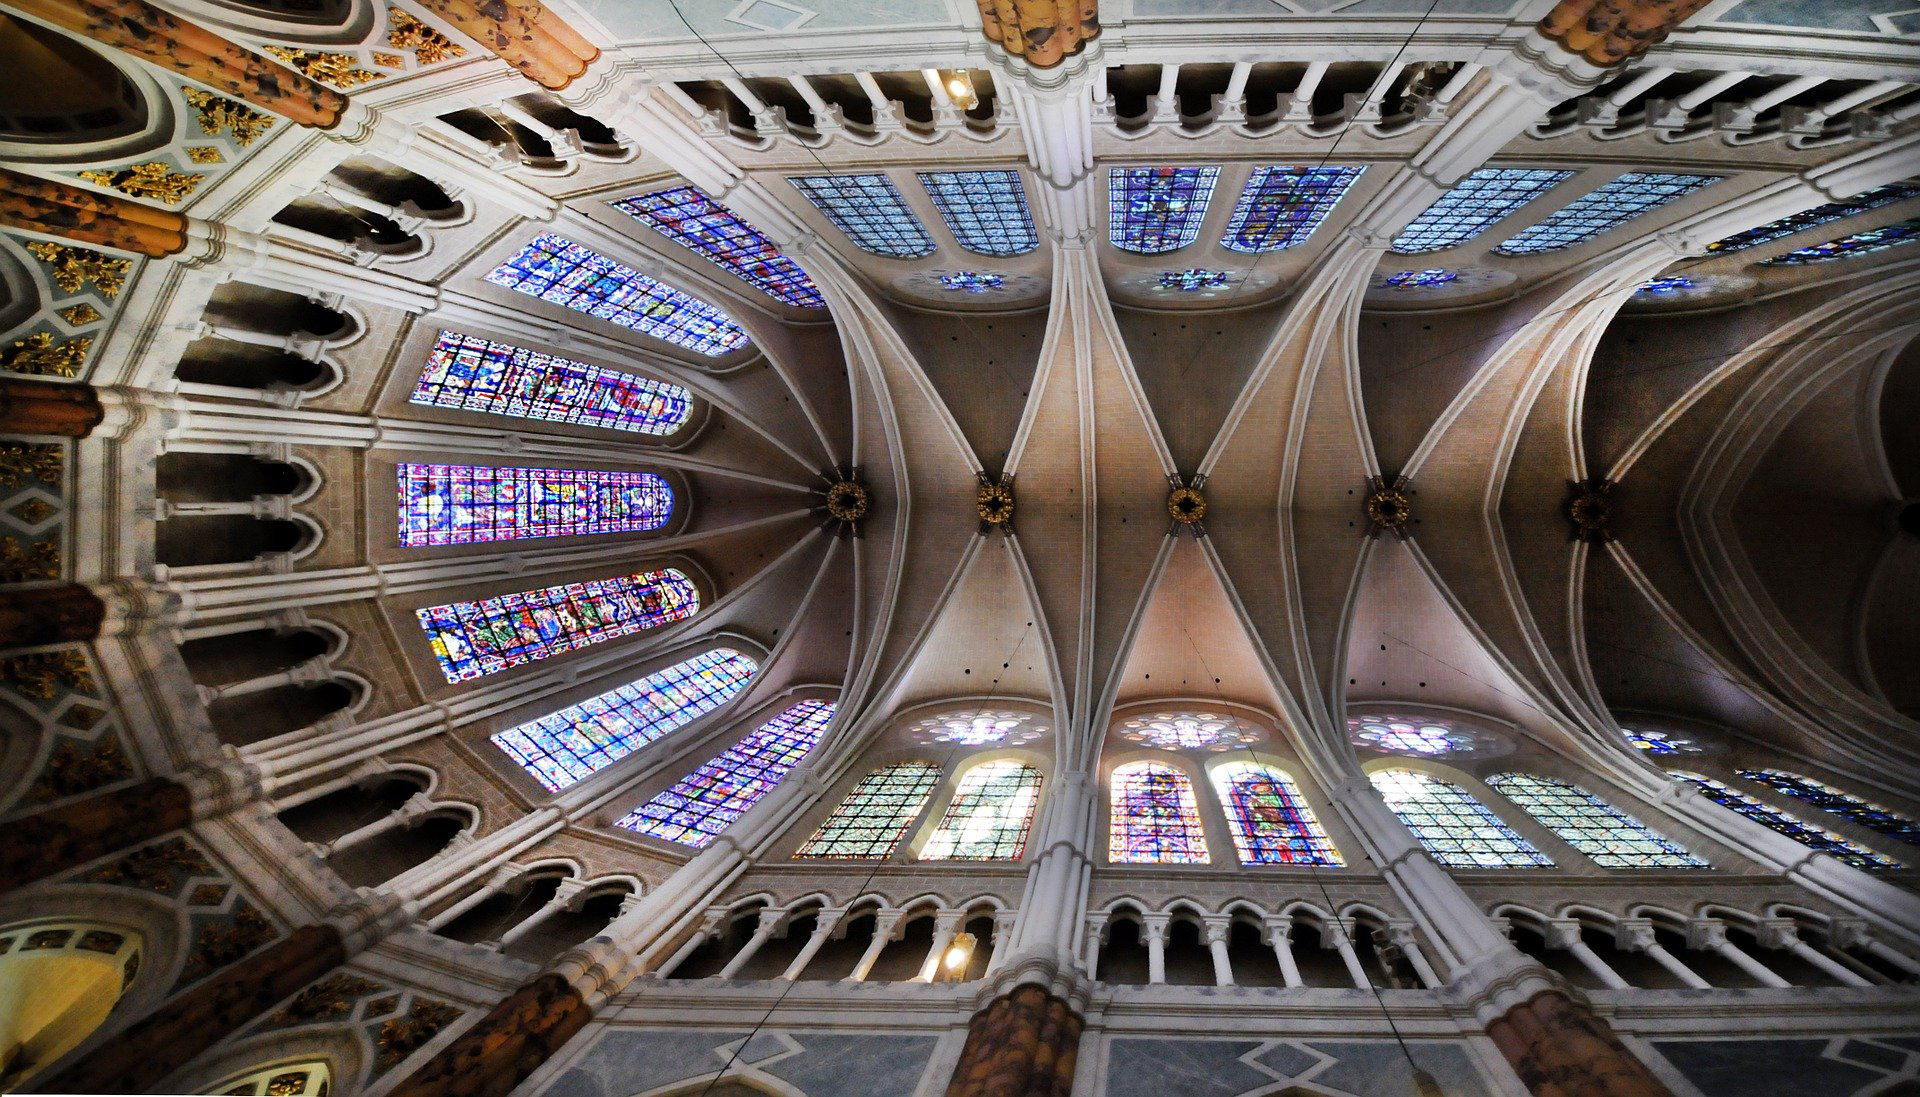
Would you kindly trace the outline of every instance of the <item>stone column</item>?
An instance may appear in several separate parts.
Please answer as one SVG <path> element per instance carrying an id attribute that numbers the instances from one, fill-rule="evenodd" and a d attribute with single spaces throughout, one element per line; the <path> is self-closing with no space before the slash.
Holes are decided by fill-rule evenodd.
<path id="1" fill-rule="evenodd" d="M 1305 986 L 1292 950 L 1290 936 L 1292 925 L 1291 918 L 1269 922 L 1269 939 L 1282 973 L 1285 986 L 1291 988 Z"/>
<path id="2" fill-rule="evenodd" d="M 936 917 L 935 930 L 927 956 L 915 977 L 916 981 L 931 982 L 937 979 L 945 952 L 959 931 L 962 912 L 947 912 Z"/>
<path id="3" fill-rule="evenodd" d="M 98 637 L 105 615 L 105 603 L 83 584 L 0 589 L 0 650 L 88 640 Z"/>
<path id="4" fill-rule="evenodd" d="M 891 939 L 905 911 L 876 911 L 872 938 L 868 947 L 847 977 L 853 981 L 864 981 Z"/>
<path id="5" fill-rule="evenodd" d="M 1561 0 L 1538 26 L 1543 35 L 1595 64 L 1614 65 L 1635 56 L 1665 38 L 1674 27 L 1706 5 L 1709 0 Z"/>
<path id="6" fill-rule="evenodd" d="M 1762 920 L 1757 927 L 1758 939 L 1763 946 L 1772 949 L 1785 949 L 1803 961 L 1845 985 L 1854 986 L 1873 986 L 1873 982 L 1809 945 L 1799 937 L 1799 926 L 1791 917 Z"/>
<path id="7" fill-rule="evenodd" d="M 1582 939 L 1582 926 L 1576 919 L 1550 922 L 1545 937 L 1547 947 L 1567 951 L 1609 989 L 1630 989 L 1631 985 L 1601 959 Z"/>
<path id="8" fill-rule="evenodd" d="M 1642 952 L 1680 980 L 1683 984 L 1693 989 L 1711 989 L 1710 984 L 1658 943 L 1650 922 L 1642 919 L 1622 920 L 1616 924 L 1616 945 L 1624 951 Z"/>
<path id="9" fill-rule="evenodd" d="M 1001 996 L 974 1015 L 947 1097 L 1070 1097 L 1084 1018 L 1064 999 L 1033 983 L 1026 983 Z"/>
<path id="10" fill-rule="evenodd" d="M 1217 986 L 1233 986 L 1234 982 L 1228 950 L 1228 939 L 1231 927 L 1227 919 L 1209 919 L 1206 923 L 1206 939 L 1212 961 Z"/>
<path id="11" fill-rule="evenodd" d="M 146 1093 L 160 1080 L 277 1003 L 326 974 L 406 921 L 404 906 L 390 897 L 340 908 L 318 924 L 302 927 L 232 964 L 178 995 L 57 1075 L 35 1083 L 41 1091 L 59 1093 Z"/>
<path id="12" fill-rule="evenodd" d="M 1331 948 L 1337 951 L 1355 988 L 1366 990 L 1372 989 L 1373 984 L 1364 969 L 1352 944 L 1351 920 L 1330 918 L 1321 927 L 1322 948 Z"/>
<path id="13" fill-rule="evenodd" d="M 15 377 L 0 378 L 0 433 L 85 438 L 103 421 L 105 412 L 97 393 L 91 386 L 83 384 L 46 382 Z M 4 210 L 0 208 L 0 222 L 6 222 Z M 0 169 L 0 185 L 4 184 L 4 169 Z M 0 203 L 4 203 L 5 195 L 0 191 Z"/>
<path id="14" fill-rule="evenodd" d="M 569 907 L 586 888 L 586 884 L 578 879 L 568 878 L 560 882 L 552 898 L 540 909 L 503 933 L 489 945 L 497 950 L 503 950 L 525 936 L 546 921 Z"/>
<path id="15" fill-rule="evenodd" d="M 1146 918 L 1141 925 L 1141 933 L 1148 950 L 1149 985 L 1165 984 L 1165 946 L 1168 929 L 1168 921 L 1164 918 Z"/>
<path id="16" fill-rule="evenodd" d="M 731 979 L 762 948 L 785 919 L 785 910 L 764 910 L 758 916 L 755 931 L 746 943 L 717 974 L 718 979 Z"/>
<path id="17" fill-rule="evenodd" d="M 1764 986 L 1779 988 L 1789 987 L 1793 985 L 1728 940 L 1724 923 L 1710 919 L 1693 919 L 1688 926 L 1689 947 L 1718 954 Z"/>
<path id="18" fill-rule="evenodd" d="M 500 894 L 527 871 L 518 865 L 506 865 L 496 870 L 481 886 L 465 897 L 444 909 L 423 923 L 428 930 L 437 931 L 488 900 Z"/>
<path id="19" fill-rule="evenodd" d="M 807 942 L 779 978 L 788 981 L 798 980 L 814 957 L 830 938 L 846 913 L 844 909 L 824 908 L 817 913 L 815 927 Z"/>
<path id="20" fill-rule="evenodd" d="M 1488 1026 L 1487 1033 L 1535 1097 L 1673 1097 L 1672 1092 L 1620 1043 L 1615 1033 L 1589 1011 L 1559 992 L 1548 990 L 1516 1006 Z"/>

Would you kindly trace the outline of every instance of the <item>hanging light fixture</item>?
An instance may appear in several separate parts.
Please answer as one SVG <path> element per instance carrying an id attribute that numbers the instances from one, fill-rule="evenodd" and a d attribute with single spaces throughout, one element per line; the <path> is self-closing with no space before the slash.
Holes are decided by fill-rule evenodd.
<path id="1" fill-rule="evenodd" d="M 961 932 L 955 936 L 943 954 L 941 964 L 941 975 L 947 981 L 959 982 L 963 980 L 977 942 L 975 935 L 969 932 Z"/>
<path id="2" fill-rule="evenodd" d="M 970 74 L 967 70 L 954 70 L 945 78 L 944 87 L 949 97 L 957 108 L 963 112 L 972 110 L 979 105 L 980 99 Z"/>

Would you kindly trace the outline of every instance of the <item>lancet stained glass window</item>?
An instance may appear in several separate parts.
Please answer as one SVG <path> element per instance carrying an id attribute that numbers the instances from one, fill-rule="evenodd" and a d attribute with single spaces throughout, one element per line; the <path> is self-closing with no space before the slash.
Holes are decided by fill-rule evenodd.
<path id="1" fill-rule="evenodd" d="M 1920 195 L 1920 183 L 1903 182 L 1883 185 L 1841 201 L 1823 204 L 1723 238 L 1707 246 L 1710 255 L 1727 254 L 1751 248 L 1815 227 Z"/>
<path id="2" fill-rule="evenodd" d="M 1032 767 L 1011 759 L 978 764 L 962 776 L 952 799 L 921 854 L 922 860 L 1018 860 L 1022 857 L 1042 786 L 1042 774 Z"/>
<path id="3" fill-rule="evenodd" d="M 1586 790 L 1561 781 L 1517 772 L 1491 776 L 1486 783 L 1597 865 L 1610 869 L 1707 867 L 1706 863 Z"/>
<path id="4" fill-rule="evenodd" d="M 1909 844 L 1920 845 L 1920 822 L 1807 777 L 1780 770 L 1739 770 L 1741 778 L 1762 784 L 1875 832 Z"/>
<path id="5" fill-rule="evenodd" d="M 1650 172 L 1630 172 L 1584 195 L 1501 244 L 1494 252 L 1504 255 L 1530 254 L 1566 248 L 1583 243 L 1654 209 L 1718 181 L 1718 176 Z"/>
<path id="6" fill-rule="evenodd" d="M 671 434 L 685 424 L 691 411 L 691 393 L 679 386 L 491 341 L 444 329 L 440 333 L 410 400 L 413 404 L 494 413 L 516 418 L 593 426 L 658 436 Z"/>
<path id="7" fill-rule="evenodd" d="M 1358 167 L 1318 167 L 1264 166 L 1255 169 L 1237 201 L 1221 243 L 1231 250 L 1246 253 L 1261 253 L 1281 250 L 1301 244 L 1312 234 L 1365 169 Z"/>
<path id="8" fill-rule="evenodd" d="M 924 807 L 940 779 L 941 768 L 921 761 L 890 765 L 867 774 L 839 804 L 795 855 L 804 858 L 881 860 L 890 857 L 909 826 Z"/>
<path id="9" fill-rule="evenodd" d="M 748 335 L 727 313 L 558 235 L 544 232 L 485 277 L 489 282 L 591 315 L 713 358 L 748 346 Z"/>
<path id="10" fill-rule="evenodd" d="M 615 823 L 626 829 L 697 848 L 705 847 L 776 786 L 813 749 L 835 713 L 835 704 L 811 699 L 793 705 Z"/>
<path id="11" fill-rule="evenodd" d="M 1372 783 L 1410 832 L 1443 865 L 1453 868 L 1503 868 L 1552 867 L 1552 861 L 1500 819 L 1497 814 L 1462 789 L 1450 783 L 1419 772 L 1407 770 L 1383 770 L 1371 774 Z"/>
<path id="12" fill-rule="evenodd" d="M 1216 167 L 1116 167 L 1109 170 L 1109 240 L 1116 248 L 1142 254 L 1158 254 L 1175 251 L 1196 241 L 1220 170 Z"/>
<path id="13" fill-rule="evenodd" d="M 934 253 L 934 241 L 887 176 L 880 174 L 793 176 L 788 180 L 861 250 L 884 257 L 904 259 L 919 258 Z"/>
<path id="14" fill-rule="evenodd" d="M 650 675 L 492 736 L 490 740 L 552 792 L 565 788 L 722 705 L 736 696 L 758 669 L 754 660 L 732 649 L 717 648 L 665 668 Z"/>
<path id="15" fill-rule="evenodd" d="M 1802 265 L 1854 257 L 1920 240 L 1920 218 L 1915 218 L 1856 233 L 1834 240 L 1801 248 L 1761 262 L 1764 266 Z"/>
<path id="16" fill-rule="evenodd" d="M 610 204 L 787 305 L 805 308 L 823 308 L 824 299 L 808 275 L 795 261 L 781 253 L 763 233 L 691 185 L 618 199 Z"/>
<path id="17" fill-rule="evenodd" d="M 677 569 L 670 568 L 614 578 L 567 584 L 476 600 L 420 608 L 415 613 L 448 682 L 462 681 L 692 616 L 699 608 L 699 594 L 691 579 Z"/>
<path id="18" fill-rule="evenodd" d="M 1416 254 L 1451 248 L 1476 237 L 1496 223 L 1571 176 L 1573 172 L 1560 170 L 1511 168 L 1489 168 L 1475 171 L 1428 207 L 1396 236 L 1391 249 L 1397 254 Z"/>
<path id="19" fill-rule="evenodd" d="M 649 531 L 661 528 L 669 520 L 674 502 L 672 489 L 665 479 L 652 473 L 403 463 L 397 466 L 400 542 L 409 547 L 477 543 L 557 536 Z"/>
<path id="20" fill-rule="evenodd" d="M 1683 771 L 1668 771 L 1669 776 L 1686 781 L 1700 788 L 1707 798 L 1806 846 L 1857 867 L 1877 869 L 1898 868 L 1898 862 L 1865 848 L 1829 830 L 1799 821 L 1714 779 Z"/>
<path id="21" fill-rule="evenodd" d="M 1289 775 L 1279 768 L 1259 763 L 1238 761 L 1215 766 L 1210 777 L 1222 804 L 1242 864 L 1300 864 L 1337 867 L 1344 863 Z"/>
<path id="22" fill-rule="evenodd" d="M 1010 170 L 919 172 L 919 178 L 959 246 L 974 253 L 999 257 L 1016 256 L 1036 249 L 1039 240 L 1030 215 L 1023 184 L 1017 172 Z"/>
<path id="23" fill-rule="evenodd" d="M 1185 774 L 1171 766 L 1151 761 L 1139 761 L 1116 768 L 1110 777 L 1110 861 L 1117 863 L 1170 864 L 1206 864 L 1209 858 L 1193 785 Z"/>

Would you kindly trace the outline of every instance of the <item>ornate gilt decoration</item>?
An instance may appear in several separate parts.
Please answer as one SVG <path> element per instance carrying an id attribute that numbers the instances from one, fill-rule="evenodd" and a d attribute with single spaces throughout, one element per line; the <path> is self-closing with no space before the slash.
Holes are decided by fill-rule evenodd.
<path id="1" fill-rule="evenodd" d="M 64 463 L 63 447 L 58 445 L 8 441 L 0 443 L 0 488 L 15 489 L 30 481 L 38 481 L 57 485 L 62 482 Z"/>
<path id="2" fill-rule="evenodd" d="M 198 164 L 215 164 L 224 163 L 224 158 L 219 148 L 215 146 L 209 145 L 205 146 L 188 146 L 186 150 L 189 159 Z"/>
<path id="3" fill-rule="evenodd" d="M 396 8 L 390 8 L 387 41 L 393 48 L 412 52 L 418 65 L 429 65 L 464 56 L 466 51 L 438 32 L 407 13 Z"/>
<path id="4" fill-rule="evenodd" d="M 268 1026 L 281 1027 L 321 1021 L 346 1015 L 351 1012 L 357 1000 L 384 989 L 381 984 L 350 973 L 338 972 L 309 986 L 268 1019 Z"/>
<path id="5" fill-rule="evenodd" d="M 244 149 L 269 132 L 276 122 L 271 116 L 224 97 L 194 88 L 184 88 L 183 94 L 187 101 L 197 111 L 197 124 L 200 131 L 207 136 L 217 136 L 225 129 L 233 141 Z"/>
<path id="6" fill-rule="evenodd" d="M 980 520 L 979 532 L 984 534 L 994 528 L 1001 528 L 1011 533 L 1015 507 L 1012 477 L 1003 475 L 997 480 L 989 478 L 986 473 L 980 472 L 978 476 L 979 488 L 976 494 L 976 512 Z"/>
<path id="7" fill-rule="evenodd" d="M 205 178 L 202 174 L 176 172 L 167 164 L 155 160 L 119 169 L 82 171 L 78 175 L 84 180 L 137 197 L 151 198 L 170 205 L 178 203 L 190 195 Z"/>
<path id="8" fill-rule="evenodd" d="M 50 267 L 49 275 L 56 286 L 67 294 L 80 293 L 89 285 L 103 297 L 110 300 L 117 297 L 132 266 L 132 259 L 111 257 L 91 250 L 71 245 L 42 241 L 32 241 L 24 245 L 31 254 Z"/>
<path id="9" fill-rule="evenodd" d="M 105 317 L 92 305 L 82 302 L 60 310 L 59 314 L 71 326 L 78 327 L 90 325 L 98 322 Z"/>
<path id="10" fill-rule="evenodd" d="M 61 576 L 62 563 L 58 545 L 51 541 L 42 541 L 24 545 L 15 537 L 0 538 L 0 583 L 10 583 L 57 579 Z"/>
<path id="11" fill-rule="evenodd" d="M 404 1061 L 410 1054 L 430 1041 L 446 1026 L 461 1016 L 462 1011 L 450 1004 L 429 999 L 416 999 L 406 1014 L 383 1022 L 374 1037 L 378 1051 L 376 1070 L 384 1072 Z"/>
<path id="12" fill-rule="evenodd" d="M 1177 534 L 1184 528 L 1198 537 L 1206 536 L 1204 521 L 1208 508 L 1207 501 L 1202 491 L 1207 478 L 1202 474 L 1185 481 L 1176 474 L 1168 477 L 1171 488 L 1167 500 L 1167 508 L 1170 519 L 1169 535 Z"/>
<path id="13" fill-rule="evenodd" d="M 1397 475 L 1388 480 L 1378 476 L 1369 477 L 1367 481 L 1368 492 L 1364 506 L 1368 524 L 1366 535 L 1375 539 L 1383 532 L 1391 532 L 1398 538 L 1404 540 L 1410 536 L 1414 522 L 1411 498 L 1414 493 L 1407 478 Z"/>
<path id="14" fill-rule="evenodd" d="M 19 655 L 0 660 L 0 679 L 23 695 L 40 700 L 52 700 L 60 687 L 77 692 L 92 692 L 95 686 L 84 656 L 77 648 L 67 650 Z"/>
<path id="15" fill-rule="evenodd" d="M 93 340 L 89 337 L 79 337 L 56 342 L 51 334 L 43 331 L 31 334 L 0 353 L 0 369 L 19 374 L 71 378 L 77 376 L 91 351 Z"/>
<path id="16" fill-rule="evenodd" d="M 1583 482 L 1570 482 L 1565 512 L 1572 526 L 1572 539 L 1590 544 L 1602 544 L 1615 540 L 1611 526 L 1614 513 L 1614 503 L 1612 493 L 1615 482 L 1596 477 Z"/>
<path id="17" fill-rule="evenodd" d="M 821 473 L 822 487 L 818 489 L 822 501 L 813 511 L 822 518 L 822 529 L 830 529 L 839 536 L 859 536 L 861 524 L 871 511 L 871 495 L 858 467 L 842 466 Z"/>
<path id="18" fill-rule="evenodd" d="M 195 886 L 189 894 L 187 902 L 192 906 L 216 907 L 221 905 L 231 889 L 227 884 L 201 884 Z"/>
<path id="19" fill-rule="evenodd" d="M 177 837 L 163 842 L 141 848 L 114 862 L 96 869 L 86 877 L 87 881 L 170 895 L 185 879 L 214 874 L 216 870 L 203 853 L 183 839 Z"/>
<path id="20" fill-rule="evenodd" d="M 54 750 L 45 768 L 24 797 L 30 802 L 45 803 L 81 793 L 133 776 L 134 771 L 116 736 L 106 735 L 98 742 L 89 746 L 70 740 L 63 741 Z"/>
<path id="21" fill-rule="evenodd" d="M 310 78 L 343 89 L 349 89 L 386 78 L 386 74 L 361 68 L 353 55 L 344 53 L 306 50 L 272 45 L 263 47 L 264 51 Z"/>
<path id="22" fill-rule="evenodd" d="M 244 900 L 238 900 L 229 919 L 208 920 L 200 928 L 181 978 L 182 985 L 242 959 L 278 936 L 274 927 L 259 910 Z"/>

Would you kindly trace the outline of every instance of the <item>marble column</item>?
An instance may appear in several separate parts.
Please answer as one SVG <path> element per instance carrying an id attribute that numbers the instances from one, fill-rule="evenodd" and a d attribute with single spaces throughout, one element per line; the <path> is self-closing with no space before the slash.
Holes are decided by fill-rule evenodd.
<path id="1" fill-rule="evenodd" d="M 1624 1046 L 1610 1028 L 1582 1006 L 1558 991 L 1547 991 L 1515 1006 L 1487 1027 L 1488 1034 L 1534 1097 L 1673 1097 L 1671 1090 Z"/>
<path id="2" fill-rule="evenodd" d="M 0 831 L 0 893 L 4 893 L 188 825 L 194 817 L 191 791 L 176 779 L 163 777 L 103 792 L 12 819 Z"/>
<path id="3" fill-rule="evenodd" d="M 1674 27 L 1706 5 L 1709 0 L 1561 0 L 1538 25 L 1542 34 L 1594 63 L 1611 66 L 1635 56 L 1665 38 Z"/>
<path id="4" fill-rule="evenodd" d="M 0 432 L 11 434 L 85 438 L 102 422 L 105 413 L 96 390 L 86 384 L 48 382 L 9 377 L 0 379 Z"/>
<path id="5" fill-rule="evenodd" d="M 1101 32 L 1097 0 L 978 0 L 983 32 L 989 41 L 1036 68 L 1051 68 L 1077 52 Z"/>
<path id="6" fill-rule="evenodd" d="M 422 6 L 450 23 L 536 83 L 550 90 L 564 89 L 584 73 L 601 52 L 537 0 L 422 0 Z"/>
<path id="7" fill-rule="evenodd" d="M 156 258 L 180 252 L 188 243 L 185 215 L 105 194 L 0 168 L 0 224 L 62 237 L 86 244 L 102 245 Z"/>
<path id="8" fill-rule="evenodd" d="M 592 1008 L 566 975 L 548 971 L 520 987 L 388 1093 L 389 1097 L 503 1097 L 522 1079 L 582 1029 L 593 1016 Z"/>
<path id="9" fill-rule="evenodd" d="M 0 590 L 0 650 L 49 644 L 89 640 L 98 636 L 105 616 L 106 604 L 83 584 L 60 585 Z"/>
<path id="10" fill-rule="evenodd" d="M 1026 983 L 999 997 L 974 1016 L 946 1097 L 1070 1097 L 1084 1019 L 1068 1002 L 1036 984 Z"/>

